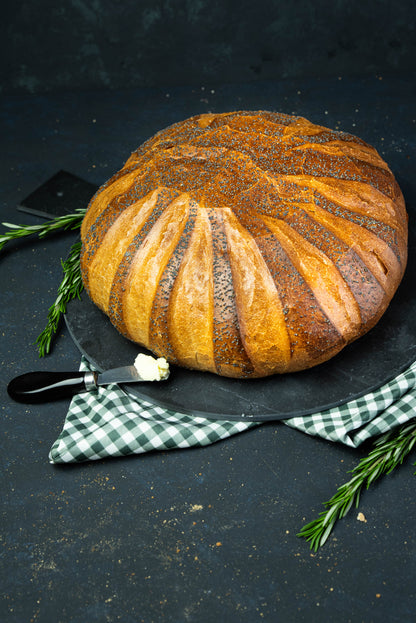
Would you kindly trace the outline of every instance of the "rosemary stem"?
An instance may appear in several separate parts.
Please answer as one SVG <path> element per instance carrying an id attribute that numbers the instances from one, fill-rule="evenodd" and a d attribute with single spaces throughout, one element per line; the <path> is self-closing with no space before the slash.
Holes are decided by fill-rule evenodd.
<path id="1" fill-rule="evenodd" d="M 48 235 L 55 232 L 60 229 L 66 230 L 79 228 L 85 214 L 86 209 L 82 208 L 77 208 L 74 213 L 54 218 L 37 225 L 18 225 L 6 222 L 3 222 L 2 225 L 7 228 L 7 231 L 0 235 L 0 252 L 5 245 L 12 240 L 37 234 L 39 238 L 43 238 Z"/>

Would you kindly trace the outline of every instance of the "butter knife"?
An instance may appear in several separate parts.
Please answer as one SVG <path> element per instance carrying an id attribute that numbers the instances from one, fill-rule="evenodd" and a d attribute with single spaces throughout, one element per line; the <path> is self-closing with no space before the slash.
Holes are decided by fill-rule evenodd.
<path id="1" fill-rule="evenodd" d="M 142 377 L 134 365 L 110 369 L 101 373 L 91 371 L 83 372 L 55 372 L 39 371 L 26 373 L 15 378 L 9 382 L 7 389 L 9 396 L 17 402 L 30 403 L 40 403 L 73 396 L 79 393 L 97 390 L 99 386 L 103 386 L 114 383 L 154 382 Z"/>

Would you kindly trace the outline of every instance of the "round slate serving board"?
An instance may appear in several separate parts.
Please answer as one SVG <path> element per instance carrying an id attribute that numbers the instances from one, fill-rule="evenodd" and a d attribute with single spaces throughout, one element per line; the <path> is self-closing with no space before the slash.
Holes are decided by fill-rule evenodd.
<path id="1" fill-rule="evenodd" d="M 124 385 L 123 389 L 136 397 L 178 412 L 225 420 L 277 420 L 319 411 L 359 397 L 379 387 L 407 368 L 416 358 L 416 336 L 415 239 L 414 234 L 409 241 L 409 260 L 405 276 L 392 302 L 381 320 L 369 333 L 347 347 L 331 360 L 312 369 L 297 373 L 250 380 L 231 379 L 208 373 L 188 370 L 172 365 L 169 380 L 159 383 L 141 383 Z M 76 298 L 69 303 L 65 319 L 72 338 L 83 355 L 100 371 L 124 365 L 131 365 L 139 352 L 149 352 L 122 337 L 111 324 L 107 317 L 92 303 L 84 291 L 80 300 Z"/>

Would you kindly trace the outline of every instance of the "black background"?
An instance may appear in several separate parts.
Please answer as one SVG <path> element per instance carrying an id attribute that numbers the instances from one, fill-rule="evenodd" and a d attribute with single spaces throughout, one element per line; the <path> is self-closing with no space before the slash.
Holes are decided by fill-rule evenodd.
<path id="1" fill-rule="evenodd" d="M 104 88 L 117 89 L 129 87 L 183 85 L 213 86 L 226 82 L 251 82 L 259 80 L 345 75 L 414 73 L 416 53 L 415 10 L 412 0 L 397 2 L 390 0 L 255 0 L 66 0 L 62 2 L 37 0 L 4 3 L 0 28 L 0 57 L 3 93 L 39 92 L 74 89 Z"/>
<path id="2" fill-rule="evenodd" d="M 358 521 L 355 508 L 339 523 L 325 546 L 315 554 L 295 534 L 322 510 L 322 505 L 349 477 L 349 472 L 371 448 L 367 445 L 356 450 L 302 434 L 279 423 L 270 423 L 203 449 L 179 450 L 65 466 L 50 466 L 47 454 L 63 425 L 69 402 L 64 400 L 39 407 L 10 402 L 5 389 L 10 378 L 32 369 L 77 369 L 80 355 L 63 324 L 50 356 L 40 360 L 33 343 L 42 330 L 61 277 L 60 261 L 77 237 L 76 231 L 40 241 L 30 240 L 10 245 L 0 254 L 0 459 L 1 463 L 0 620 L 10 623 L 162 622 L 235 623 L 309 621 L 414 623 L 416 617 L 415 598 L 416 552 L 414 451 L 401 467 L 363 493 L 359 508 L 367 522 Z M 164 126 L 197 113 L 259 108 L 303 115 L 315 122 L 354 133 L 375 146 L 392 168 L 404 192 L 412 226 L 416 203 L 415 10 L 413 2 L 319 2 L 223 2 L 199 0 L 184 2 L 74 0 L 56 3 L 39 0 L 2 6 L 0 70 L 0 221 L 39 223 L 41 218 L 16 211 L 16 206 L 58 170 L 65 169 L 95 185 L 103 183 L 142 141 Z"/>

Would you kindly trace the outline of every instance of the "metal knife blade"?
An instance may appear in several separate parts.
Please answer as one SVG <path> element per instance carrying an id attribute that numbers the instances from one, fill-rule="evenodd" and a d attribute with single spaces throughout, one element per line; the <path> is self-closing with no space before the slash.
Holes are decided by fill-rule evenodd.
<path id="1" fill-rule="evenodd" d="M 131 366 L 126 366 L 112 369 L 105 371 L 102 373 L 98 374 L 97 381 L 98 386 L 105 385 L 113 383 L 123 383 L 140 382 L 145 381 L 148 379 L 143 379 L 134 365 L 129 365 Z"/>

